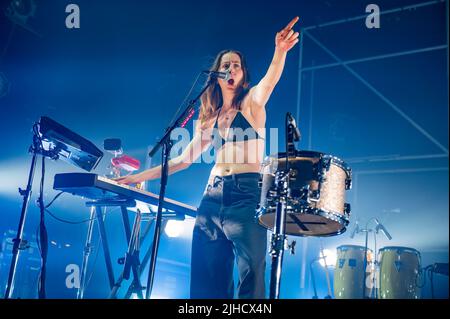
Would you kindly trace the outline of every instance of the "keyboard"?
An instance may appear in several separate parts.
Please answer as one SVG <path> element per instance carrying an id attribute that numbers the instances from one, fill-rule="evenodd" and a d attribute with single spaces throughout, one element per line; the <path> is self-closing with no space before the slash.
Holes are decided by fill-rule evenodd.
<path id="1" fill-rule="evenodd" d="M 158 205 L 159 195 L 124 184 L 120 184 L 113 180 L 93 173 L 64 173 L 55 175 L 53 189 L 62 191 L 93 200 L 107 200 L 128 199 L 140 201 L 152 205 Z M 197 208 L 168 198 L 164 198 L 163 208 L 194 217 L 196 216 Z"/>

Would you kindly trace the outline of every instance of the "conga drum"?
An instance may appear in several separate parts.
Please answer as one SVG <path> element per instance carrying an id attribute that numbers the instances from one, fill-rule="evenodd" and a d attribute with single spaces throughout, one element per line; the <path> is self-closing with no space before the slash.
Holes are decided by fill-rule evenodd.
<path id="1" fill-rule="evenodd" d="M 421 265 L 421 258 L 420 254 L 415 248 L 391 246 L 389 247 L 385 247 L 379 250 L 380 270 L 380 276 L 379 299 L 419 299 L 421 296 L 421 289 L 417 284 L 419 274 Z"/>
<path id="2" fill-rule="evenodd" d="M 368 298 L 371 296 L 372 286 L 371 280 L 373 256 L 373 251 L 367 248 L 367 254 L 366 269 L 364 269 L 364 259 L 365 247 L 363 246 L 351 245 L 344 245 L 337 247 L 337 257 L 334 275 L 334 295 L 335 299 L 361 299 L 365 297 Z"/>

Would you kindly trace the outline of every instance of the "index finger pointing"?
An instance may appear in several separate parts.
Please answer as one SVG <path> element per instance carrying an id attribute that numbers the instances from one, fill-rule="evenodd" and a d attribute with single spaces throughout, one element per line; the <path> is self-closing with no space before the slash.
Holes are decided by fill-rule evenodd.
<path id="1" fill-rule="evenodd" d="M 285 30 L 289 30 L 293 28 L 292 27 L 296 24 L 299 19 L 299 18 L 297 15 L 295 18 L 291 20 L 289 24 L 285 27 Z"/>

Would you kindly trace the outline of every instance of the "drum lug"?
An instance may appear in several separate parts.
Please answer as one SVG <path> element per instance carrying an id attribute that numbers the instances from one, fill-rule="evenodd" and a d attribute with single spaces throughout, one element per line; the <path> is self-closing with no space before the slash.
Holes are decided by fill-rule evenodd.
<path id="1" fill-rule="evenodd" d="M 296 242 L 294 239 L 289 245 L 288 240 L 286 235 L 278 235 L 272 234 L 272 237 L 270 250 L 270 254 L 273 255 L 282 250 L 289 250 L 291 255 L 295 255 L 295 250 Z"/>
<path id="2" fill-rule="evenodd" d="M 352 187 L 352 180 L 349 178 L 348 177 L 345 181 L 345 188 L 346 190 L 350 190 Z"/>
<path id="3" fill-rule="evenodd" d="M 270 197 L 276 197 L 277 195 L 277 191 L 275 190 L 269 190 Z"/>
<path id="4" fill-rule="evenodd" d="M 351 207 L 350 203 L 345 203 L 344 206 L 344 214 L 347 214 L 345 215 L 350 216 L 351 212 Z"/>
<path id="5" fill-rule="evenodd" d="M 289 171 L 288 175 L 289 177 L 289 181 L 291 182 L 295 182 L 296 180 L 297 174 L 298 176 L 298 171 L 291 168 Z"/>
<path id="6" fill-rule="evenodd" d="M 320 173 L 318 175 L 317 180 L 320 182 L 318 183 L 322 183 L 326 181 L 325 170 L 322 169 Z"/>
<path id="7" fill-rule="evenodd" d="M 286 249 L 289 249 L 291 255 L 295 255 L 295 250 L 296 242 L 294 239 L 289 246 L 288 244 Z"/>
<path id="8" fill-rule="evenodd" d="M 272 256 L 277 255 L 279 251 L 284 250 L 286 249 L 287 243 L 287 239 L 285 235 L 280 235 L 272 234 L 271 244 L 270 251 L 270 255 Z"/>
<path id="9" fill-rule="evenodd" d="M 323 168 L 327 171 L 329 171 L 331 165 L 332 159 L 327 157 L 328 158 L 323 157 L 325 158 L 322 158 L 322 168 Z"/>
<path id="10" fill-rule="evenodd" d="M 311 190 L 309 191 L 310 195 L 308 198 L 308 200 L 314 202 L 318 202 L 320 199 L 320 190 Z"/>

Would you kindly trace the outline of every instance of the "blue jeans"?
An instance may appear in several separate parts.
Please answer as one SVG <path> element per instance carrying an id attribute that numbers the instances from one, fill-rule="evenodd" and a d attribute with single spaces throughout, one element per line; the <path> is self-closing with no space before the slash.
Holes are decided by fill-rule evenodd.
<path id="1" fill-rule="evenodd" d="M 254 298 L 261 299 L 265 298 L 265 273 L 267 242 L 267 230 L 259 225 L 255 219 L 255 211 L 260 199 L 260 189 L 257 185 L 261 174 L 255 173 L 243 173 L 222 177 L 217 176 L 210 179 L 199 207 L 193 232 L 191 271 L 191 298 L 233 299 L 234 295 L 233 271 L 235 258 L 237 263 L 239 278 L 237 289 L 237 298 Z"/>

